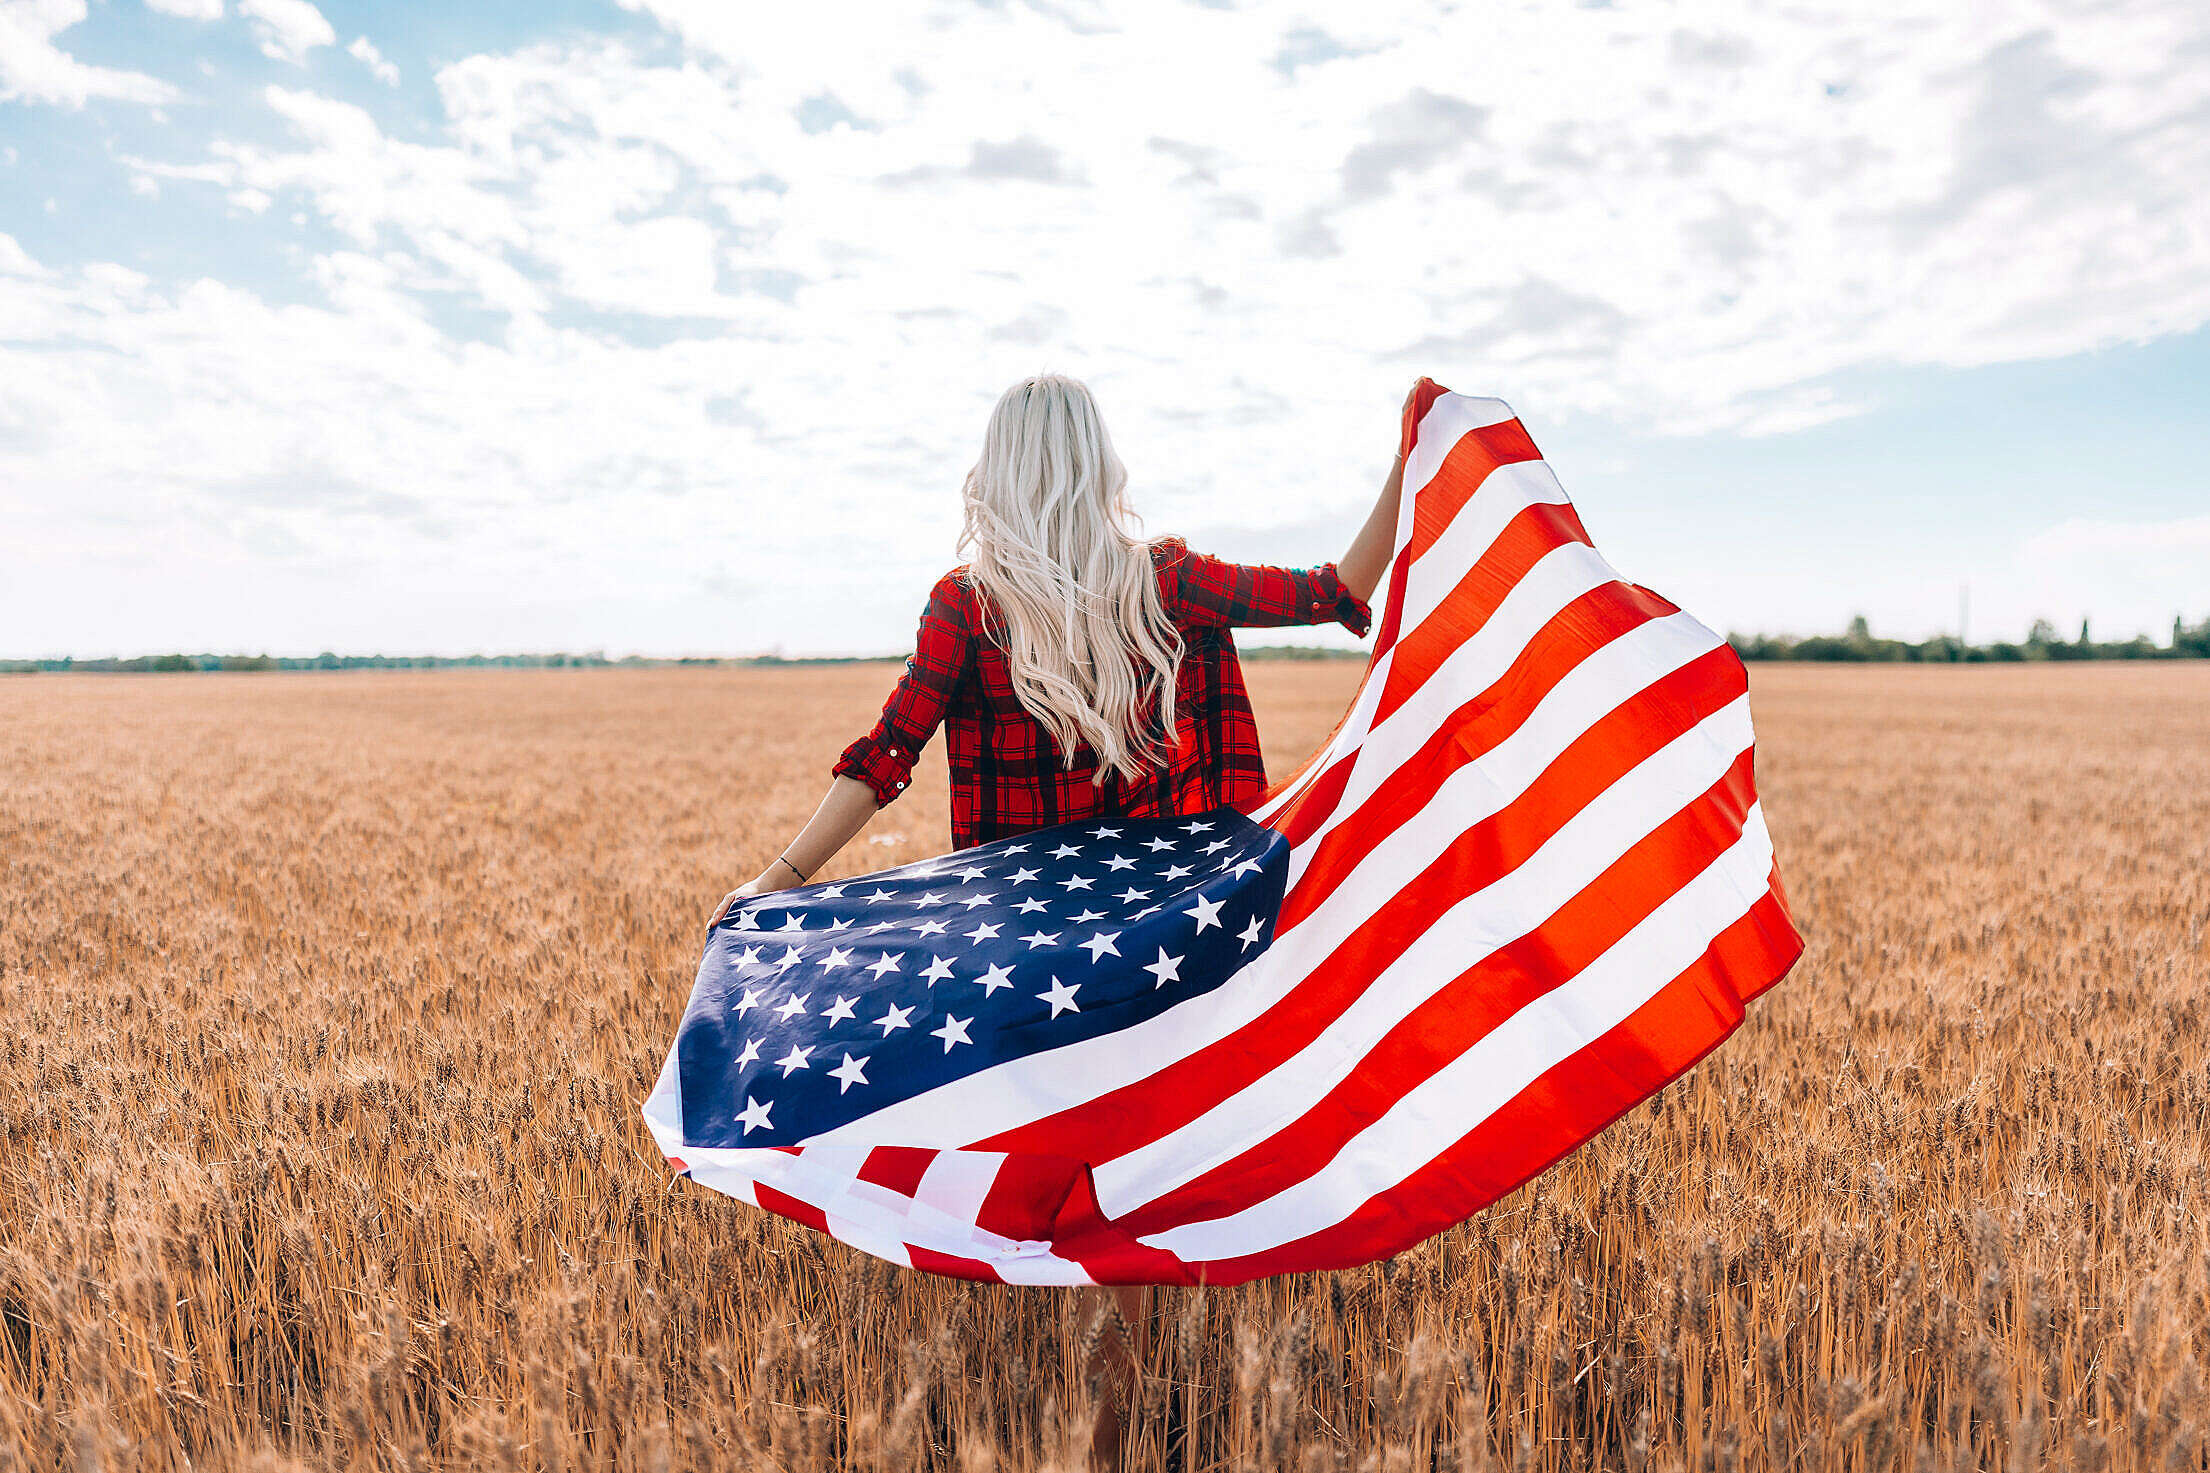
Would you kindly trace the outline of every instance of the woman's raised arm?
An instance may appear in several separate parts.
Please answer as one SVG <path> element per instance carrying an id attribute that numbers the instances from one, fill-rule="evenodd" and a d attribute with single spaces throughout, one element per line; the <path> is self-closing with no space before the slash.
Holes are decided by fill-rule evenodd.
<path id="1" fill-rule="evenodd" d="M 1391 560 L 1399 514 L 1404 461 L 1400 450 L 1373 509 L 1337 565 L 1339 579 L 1360 601 L 1370 603 Z M 1417 384 L 1404 401 L 1408 410 L 1418 391 Z"/>

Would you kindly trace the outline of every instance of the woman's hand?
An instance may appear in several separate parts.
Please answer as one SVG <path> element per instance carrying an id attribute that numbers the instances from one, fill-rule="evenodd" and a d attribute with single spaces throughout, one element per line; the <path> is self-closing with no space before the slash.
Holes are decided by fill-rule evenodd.
<path id="1" fill-rule="evenodd" d="M 761 876 L 727 893 L 708 921 L 709 930 L 721 923 L 742 900 L 773 892 L 778 887 Z"/>

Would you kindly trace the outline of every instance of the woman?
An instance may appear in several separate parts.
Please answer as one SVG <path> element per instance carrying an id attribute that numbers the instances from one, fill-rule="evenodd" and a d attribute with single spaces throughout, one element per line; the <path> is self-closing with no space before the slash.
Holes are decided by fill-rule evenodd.
<path id="1" fill-rule="evenodd" d="M 907 786 L 914 760 L 943 724 L 952 783 L 951 842 L 955 850 L 1048 825 L 1103 816 L 1151 817 L 1252 805 L 1266 787 L 1253 717 L 1229 628 L 1337 622 L 1363 636 L 1371 599 L 1393 547 L 1403 466 L 1400 458 L 1341 562 L 1304 570 L 1227 563 L 1192 550 L 1178 539 L 1145 540 L 1131 532 L 1125 472 L 1086 386 L 1068 377 L 1025 378 L 1001 395 L 989 422 L 981 457 L 965 478 L 962 547 L 971 559 L 938 579 L 920 622 L 916 648 L 873 729 L 842 751 L 828 793 L 807 825 L 761 874 L 723 899 L 716 922 L 739 900 L 807 881 Z M 1140 1289 L 1116 1288 L 1113 1300 L 1142 1343 L 1147 1308 Z M 1101 1414 L 1095 1450 L 1103 1459 L 1117 1455 L 1120 1417 Z M 1116 1391 L 1133 1372 L 1126 1359 L 1115 1370 Z"/>

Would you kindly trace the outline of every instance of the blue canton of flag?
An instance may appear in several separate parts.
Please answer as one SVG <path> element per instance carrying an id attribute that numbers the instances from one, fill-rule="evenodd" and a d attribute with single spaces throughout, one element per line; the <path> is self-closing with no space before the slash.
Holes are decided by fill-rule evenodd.
<path id="1" fill-rule="evenodd" d="M 676 1043 L 685 1138 L 700 1146 L 788 1147 L 954 1080 L 1015 1059 L 1137 1024 L 1226 981 L 1270 940 L 1287 879 L 1288 844 L 1279 832 L 1226 807 L 1195 817 L 1104 820 L 991 843 L 851 882 L 810 885 L 763 896 L 724 920 L 712 933 Z"/>

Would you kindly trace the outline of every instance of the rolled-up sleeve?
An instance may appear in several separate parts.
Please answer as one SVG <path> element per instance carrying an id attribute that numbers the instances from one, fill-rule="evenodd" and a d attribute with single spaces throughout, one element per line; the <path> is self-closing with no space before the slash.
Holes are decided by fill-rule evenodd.
<path id="1" fill-rule="evenodd" d="M 1371 608 L 1343 585 L 1334 562 L 1306 569 L 1230 563 L 1190 549 L 1176 541 L 1170 544 L 1178 565 L 1177 602 L 1183 617 L 1193 623 L 1245 627 L 1263 627 L 1338 623 L 1362 638 L 1371 627 Z"/>
<path id="2" fill-rule="evenodd" d="M 946 575 L 935 587 L 918 625 L 915 648 L 873 728 L 846 747 L 831 770 L 835 775 L 851 777 L 868 785 L 880 806 L 890 803 L 908 786 L 914 761 L 943 721 L 970 658 L 972 637 L 962 589 L 955 575 Z"/>

